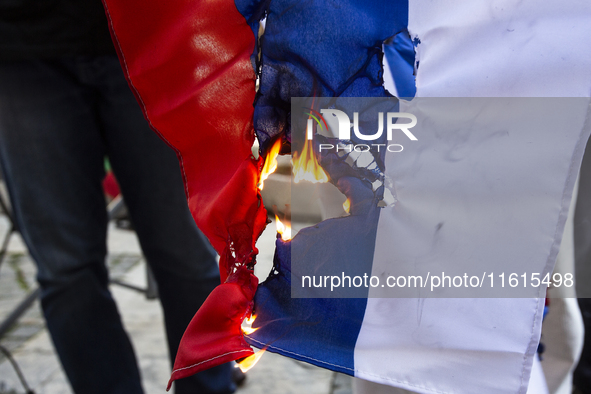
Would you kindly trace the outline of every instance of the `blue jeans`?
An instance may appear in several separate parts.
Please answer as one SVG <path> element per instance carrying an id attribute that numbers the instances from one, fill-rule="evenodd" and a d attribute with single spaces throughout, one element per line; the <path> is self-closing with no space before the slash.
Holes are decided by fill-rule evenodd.
<path id="1" fill-rule="evenodd" d="M 101 182 L 104 175 L 104 157 L 108 156 L 121 188 L 144 253 L 156 279 L 163 308 L 170 355 L 173 361 L 185 327 L 210 292 L 220 282 L 213 250 L 195 225 L 187 206 L 178 162 L 173 151 L 150 130 L 128 86 L 116 56 L 101 57 L 76 57 L 47 61 L 0 62 L 0 156 L 16 219 L 23 237 L 38 268 L 42 307 L 53 342 L 74 391 L 81 394 L 142 393 L 138 368 L 133 350 L 108 287 L 108 273 L 105 265 L 107 218 Z M 235 388 L 231 380 L 231 365 L 223 365 L 175 383 L 176 393 L 232 393 Z"/>

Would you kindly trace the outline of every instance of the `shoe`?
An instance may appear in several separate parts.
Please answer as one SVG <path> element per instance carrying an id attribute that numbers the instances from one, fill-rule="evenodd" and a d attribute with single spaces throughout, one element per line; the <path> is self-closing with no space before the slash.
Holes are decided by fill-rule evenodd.
<path id="1" fill-rule="evenodd" d="M 234 368 L 232 374 L 232 379 L 236 386 L 239 387 L 243 386 L 246 379 L 246 374 L 243 372 L 238 368 Z"/>

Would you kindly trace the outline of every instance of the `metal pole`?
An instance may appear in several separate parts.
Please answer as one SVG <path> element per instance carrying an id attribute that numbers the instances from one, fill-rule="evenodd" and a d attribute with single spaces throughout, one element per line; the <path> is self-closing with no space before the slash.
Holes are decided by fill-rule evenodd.
<path id="1" fill-rule="evenodd" d="M 4 320 L 0 325 L 0 338 L 2 338 L 9 330 L 12 326 L 20 317 L 33 303 L 38 297 L 41 289 L 37 288 L 28 294 L 29 295 L 19 303 L 19 304 Z"/>

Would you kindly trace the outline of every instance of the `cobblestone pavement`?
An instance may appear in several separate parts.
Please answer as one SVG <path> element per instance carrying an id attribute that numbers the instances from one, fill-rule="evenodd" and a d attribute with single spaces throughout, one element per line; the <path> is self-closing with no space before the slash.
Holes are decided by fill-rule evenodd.
<path id="1" fill-rule="evenodd" d="M 144 389 L 147 394 L 164 393 L 170 370 L 165 343 L 161 309 L 157 301 L 147 299 L 143 294 L 118 286 L 110 286 L 118 305 L 126 328 L 133 342 L 142 372 Z M 20 367 L 27 381 L 36 394 L 67 394 L 71 391 L 57 359 L 43 321 L 38 302 L 35 302 L 5 337 L 0 339 L 0 344 L 9 350 Z M 349 377 L 273 354 L 266 353 L 248 375 L 246 382 L 238 392 L 244 394 L 272 393 L 351 394 L 351 381 Z M 16 235 L 11 242 L 8 256 L 0 269 L 0 321 L 4 318 L 27 293 L 37 286 L 34 280 L 35 268 L 21 240 Z M 107 259 L 112 277 L 141 287 L 145 286 L 145 265 L 135 236 L 132 232 L 119 230 L 111 226 L 109 230 L 109 255 Z M 271 269 L 275 235 L 271 224 L 257 244 L 261 252 L 256 271 L 258 276 L 264 278 Z M 0 355 L 0 394 L 21 394 L 25 392 L 8 360 Z M 7 230 L 6 218 L 0 217 L 0 241 Z"/>

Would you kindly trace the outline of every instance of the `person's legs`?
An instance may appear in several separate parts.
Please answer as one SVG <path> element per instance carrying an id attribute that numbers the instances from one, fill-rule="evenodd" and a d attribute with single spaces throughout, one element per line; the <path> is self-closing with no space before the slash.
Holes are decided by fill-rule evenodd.
<path id="1" fill-rule="evenodd" d="M 107 76 L 101 80 L 102 99 L 100 111 L 106 137 L 109 157 L 120 186 L 143 250 L 156 279 L 163 308 L 170 352 L 173 361 L 184 331 L 194 314 L 220 280 L 213 250 L 195 224 L 188 209 L 178 161 L 174 152 L 151 130 L 125 80 L 117 59 L 113 57 L 100 60 Z M 231 379 L 232 366 L 227 364 L 175 382 L 176 394 L 193 393 L 232 393 L 235 389 Z"/>
<path id="2" fill-rule="evenodd" d="M 108 275 L 104 264 L 106 228 L 105 200 L 102 191 L 104 141 L 97 127 L 93 93 L 85 88 L 80 81 L 86 70 L 79 58 L 65 61 L 0 63 L 0 155 L 16 218 L 23 237 L 38 267 L 38 279 L 42 289 L 41 301 L 48 328 L 65 371 L 75 392 L 83 394 L 133 394 L 142 392 L 136 361 L 131 344 L 124 330 L 115 304 L 107 287 Z"/>

